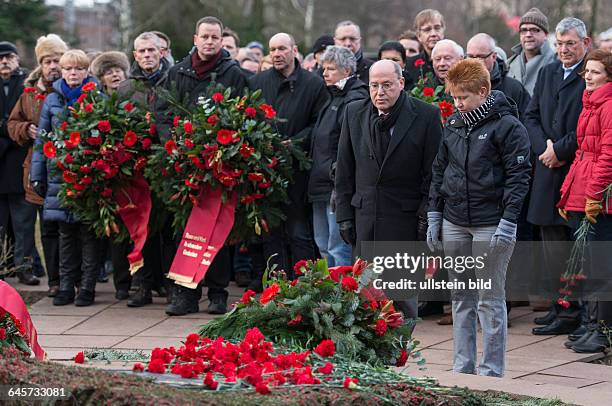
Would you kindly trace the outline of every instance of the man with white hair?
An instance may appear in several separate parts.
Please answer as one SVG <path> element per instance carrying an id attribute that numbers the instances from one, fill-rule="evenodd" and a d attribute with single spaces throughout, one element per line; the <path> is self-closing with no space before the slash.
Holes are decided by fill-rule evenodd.
<path id="1" fill-rule="evenodd" d="M 559 264 L 564 264 L 569 255 L 563 247 L 559 247 L 558 241 L 570 241 L 571 234 L 569 225 L 560 215 L 556 207 L 561 198 L 560 189 L 572 163 L 577 147 L 576 130 L 579 116 L 582 109 L 582 97 L 586 82 L 579 76 L 583 69 L 584 58 L 591 46 L 591 40 L 588 36 L 585 24 L 577 18 L 567 17 L 560 21 L 556 27 L 556 41 L 558 60 L 542 68 L 535 86 L 532 98 L 526 113 L 525 123 L 536 159 L 527 220 L 539 228 L 542 242 L 541 291 L 553 300 L 558 297 Z M 532 329 L 534 335 L 555 335 L 572 333 L 578 326 L 580 309 L 575 302 L 565 310 L 555 303 L 552 311 L 544 317 L 536 318 L 535 322 L 544 326 Z"/>
<path id="2" fill-rule="evenodd" d="M 530 100 L 530 95 L 521 83 L 507 75 L 508 71 L 506 65 L 502 59 L 498 57 L 495 40 L 489 35 L 485 33 L 478 33 L 469 40 L 466 48 L 467 58 L 479 59 L 485 66 L 490 73 L 491 87 L 492 90 L 498 90 L 504 93 L 506 97 L 512 99 L 516 104 L 520 119 L 523 120 L 526 109 Z"/>
<path id="3" fill-rule="evenodd" d="M 454 41 L 449 39 L 444 39 L 439 41 L 438 41 L 432 50 L 431 55 L 435 79 L 437 81 L 436 86 L 444 84 L 448 71 L 458 62 L 464 58 L 464 51 L 462 47 Z"/>
<path id="4" fill-rule="evenodd" d="M 372 65 L 369 76 L 369 86 L 370 98 L 353 102 L 347 106 L 343 120 L 338 150 L 335 182 L 336 198 L 336 218 L 342 239 L 353 247 L 353 256 L 362 256 L 362 242 L 383 241 L 417 241 L 419 217 L 425 214 L 427 203 L 432 164 L 437 152 L 442 133 L 440 113 L 438 108 L 409 96 L 404 90 L 404 79 L 400 65 L 390 60 L 381 60 Z M 417 318 L 417 302 L 415 297 L 404 297 L 396 304 L 407 318 Z"/>
<path id="5" fill-rule="evenodd" d="M 612 52 L 612 28 L 609 28 L 609 29 L 599 34 L 598 39 L 598 44 L 600 49 L 607 50 L 608 52 Z"/>

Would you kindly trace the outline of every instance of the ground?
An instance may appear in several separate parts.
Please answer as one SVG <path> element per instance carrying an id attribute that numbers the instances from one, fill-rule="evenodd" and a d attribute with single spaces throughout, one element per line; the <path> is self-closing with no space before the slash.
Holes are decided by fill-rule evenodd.
<path id="1" fill-rule="evenodd" d="M 533 318 L 541 314 L 532 312 L 528 307 L 513 308 L 510 314 L 512 326 L 508 331 L 507 362 L 506 376 L 500 379 L 452 373 L 452 326 L 438 326 L 435 318 L 421 321 L 416 327 L 415 336 L 419 341 L 423 356 L 426 360 L 426 370 L 421 370 L 413 363 L 402 372 L 416 376 L 427 376 L 437 378 L 442 386 L 466 386 L 478 390 L 494 390 L 542 398 L 557 398 L 565 402 L 583 405 L 598 405 L 609 404 L 612 394 L 612 366 L 589 363 L 594 360 L 602 358 L 603 354 L 588 355 L 575 353 L 562 345 L 567 336 L 535 336 L 531 334 Z M 97 286 L 96 303 L 89 307 L 76 307 L 72 305 L 57 307 L 52 305 L 52 299 L 45 297 L 30 307 L 32 318 L 39 334 L 39 342 L 47 352 L 50 360 L 73 365 L 72 359 L 79 351 L 95 348 L 106 348 L 150 351 L 154 347 L 178 346 L 187 334 L 197 331 L 199 326 L 214 317 L 206 313 L 207 301 L 205 297 L 201 300 L 199 313 L 180 317 L 169 317 L 164 314 L 165 298 L 154 297 L 154 304 L 136 309 L 126 307 L 125 301 L 115 300 L 113 284 L 109 282 Z M 98 362 L 90 364 L 95 367 L 109 369 L 131 369 L 131 364 L 120 362 L 110 363 Z M 17 284 L 14 278 L 6 280 L 21 291 L 46 291 L 46 279 L 37 287 L 27 287 Z M 241 297 L 243 290 L 231 284 L 229 302 L 235 302 Z"/>

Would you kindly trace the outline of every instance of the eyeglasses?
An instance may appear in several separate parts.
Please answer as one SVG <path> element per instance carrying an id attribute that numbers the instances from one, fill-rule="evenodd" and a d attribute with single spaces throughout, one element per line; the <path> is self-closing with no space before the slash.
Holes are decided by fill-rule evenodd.
<path id="1" fill-rule="evenodd" d="M 534 27 L 532 28 L 521 28 L 519 31 L 520 34 L 525 34 L 529 33 L 534 34 L 540 33 L 542 31 L 540 28 Z"/>
<path id="2" fill-rule="evenodd" d="M 432 26 L 426 26 L 419 29 L 419 31 L 426 33 L 428 33 L 432 31 L 432 30 L 438 32 L 442 31 L 445 28 L 441 25 L 436 25 Z"/>
<path id="3" fill-rule="evenodd" d="M 489 57 L 495 52 L 493 51 L 492 51 L 485 55 L 474 55 L 466 54 L 467 58 L 474 59 L 480 59 L 484 60 Z"/>
<path id="4" fill-rule="evenodd" d="M 12 60 L 16 58 L 16 55 L 12 53 L 10 53 L 8 54 L 0 55 L 0 61 L 4 60 L 2 59 Z"/>
<path id="5" fill-rule="evenodd" d="M 381 89 L 386 92 L 390 90 L 394 87 L 395 83 L 393 82 L 384 82 L 380 84 L 375 82 L 373 83 L 369 83 L 369 87 L 371 91 L 378 91 Z"/>
<path id="6" fill-rule="evenodd" d="M 352 42 L 356 42 L 360 40 L 362 38 L 358 37 L 345 36 L 345 37 L 338 38 L 336 37 L 335 39 L 341 42 L 348 41 Z"/>
<path id="7" fill-rule="evenodd" d="M 562 48 L 564 46 L 566 46 L 568 48 L 572 48 L 578 44 L 578 42 L 576 41 L 570 41 L 572 40 L 564 42 L 562 41 L 558 41 L 557 40 L 556 45 L 558 48 Z"/>

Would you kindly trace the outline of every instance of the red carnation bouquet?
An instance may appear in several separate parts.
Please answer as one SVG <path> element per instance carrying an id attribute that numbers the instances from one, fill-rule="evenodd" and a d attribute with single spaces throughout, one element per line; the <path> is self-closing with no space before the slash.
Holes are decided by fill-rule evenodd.
<path id="1" fill-rule="evenodd" d="M 139 252 L 146 239 L 147 226 L 151 205 L 149 187 L 142 174 L 148 160 L 149 150 L 157 129 L 150 119 L 150 113 L 126 100 L 121 100 L 116 93 L 105 97 L 92 81 L 83 86 L 81 95 L 73 106 L 69 107 L 64 121 L 59 128 L 54 128 L 52 132 L 43 135 L 43 152 L 47 159 L 53 160 L 56 171 L 62 180 L 59 198 L 62 206 L 68 209 L 81 221 L 90 225 L 97 235 L 111 237 L 118 242 L 131 237 L 135 244 L 134 251 L 128 258 L 131 265 L 143 263 Z"/>
<path id="2" fill-rule="evenodd" d="M 411 96 L 430 104 L 437 106 L 440 110 L 443 124 L 454 112 L 454 106 L 450 97 L 445 93 L 443 85 L 436 85 L 432 72 L 424 73 L 422 66 L 426 63 L 421 59 L 417 59 L 414 66 L 419 68 L 421 73 L 417 83 L 410 93 Z"/>
<path id="3" fill-rule="evenodd" d="M 202 336 L 238 339 L 244 335 L 247 329 L 257 327 L 269 339 L 280 345 L 292 344 L 304 348 L 311 348 L 314 343 L 322 342 L 312 350 L 323 356 L 330 355 L 332 339 L 338 353 L 350 358 L 370 363 L 403 366 L 409 357 L 420 358 L 420 354 L 415 349 L 418 342 L 411 338 L 413 322 L 404 320 L 402 314 L 394 308 L 393 302 L 387 299 L 383 292 L 372 288 L 371 284 L 377 275 L 360 259 L 352 266 L 328 268 L 325 259 L 316 261 L 300 261 L 293 267 L 298 279 L 289 281 L 283 271 L 270 270 L 265 272 L 263 293 L 259 297 L 252 291 L 247 291 L 231 312 L 203 326 L 200 332 Z"/>

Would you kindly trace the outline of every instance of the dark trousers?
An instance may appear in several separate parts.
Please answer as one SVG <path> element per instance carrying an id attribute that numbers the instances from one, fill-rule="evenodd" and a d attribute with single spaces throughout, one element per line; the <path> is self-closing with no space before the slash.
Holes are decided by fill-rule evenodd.
<path id="1" fill-rule="evenodd" d="M 111 259 L 113 266 L 113 282 L 116 291 L 128 291 L 130 288 L 132 280 L 129 269 L 129 264 L 127 258 L 128 253 L 130 252 L 131 243 L 128 239 L 127 241 L 117 242 L 111 242 L 110 248 L 111 252 Z"/>
<path id="2" fill-rule="evenodd" d="M 10 218 L 14 235 L 14 247 L 13 252 L 14 264 L 18 271 L 32 268 L 35 248 L 35 239 L 34 235 L 36 216 L 36 206 L 30 203 L 25 200 L 25 195 L 23 194 L 0 194 L 0 242 L 4 241 Z"/>
<path id="3" fill-rule="evenodd" d="M 48 283 L 49 287 L 55 286 L 59 286 L 60 282 L 59 268 L 60 264 L 59 249 L 59 223 L 54 221 L 45 221 L 41 215 L 41 220 L 40 224 L 41 230 L 41 237 L 43 249 L 43 253 L 45 260 L 46 269 L 48 277 Z"/>
<path id="4" fill-rule="evenodd" d="M 165 263 L 163 260 L 163 250 L 162 237 L 161 233 L 153 233 L 155 234 L 149 235 L 142 252 L 144 263 L 142 267 L 133 277 L 134 283 L 147 289 L 156 289 L 165 284 L 165 275 L 169 271 L 169 267 L 165 269 Z"/>
<path id="5" fill-rule="evenodd" d="M 60 282 L 60 290 L 65 291 L 73 291 L 75 284 L 79 279 L 80 274 L 80 286 L 81 290 L 95 291 L 95 287 L 99 270 L 101 259 L 101 240 L 97 238 L 89 226 L 81 223 L 71 223 L 59 222 Z"/>

